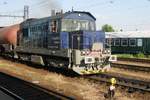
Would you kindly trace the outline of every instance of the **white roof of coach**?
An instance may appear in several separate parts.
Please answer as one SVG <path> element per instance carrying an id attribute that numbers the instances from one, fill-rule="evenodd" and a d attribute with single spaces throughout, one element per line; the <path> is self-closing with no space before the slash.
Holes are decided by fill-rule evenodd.
<path id="1" fill-rule="evenodd" d="M 150 38 L 150 31 L 129 31 L 125 32 L 105 32 L 106 36 L 106 38 Z"/>

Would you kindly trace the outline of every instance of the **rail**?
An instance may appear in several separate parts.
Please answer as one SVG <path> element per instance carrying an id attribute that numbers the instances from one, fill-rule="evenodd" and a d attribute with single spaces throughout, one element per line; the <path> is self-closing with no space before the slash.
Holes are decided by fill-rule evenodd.
<path id="1" fill-rule="evenodd" d="M 108 83 L 110 83 L 110 79 L 112 78 L 116 78 L 117 80 L 117 85 L 125 87 L 127 87 L 134 90 L 134 91 L 139 90 L 146 92 L 150 92 L 150 82 L 149 81 L 145 81 L 132 78 L 124 77 L 117 75 L 119 74 L 114 74 L 110 73 L 112 74 L 108 73 L 110 74 L 106 73 L 100 73 L 102 74 L 88 75 L 83 77 L 91 80 L 98 81 L 99 82 L 100 81 Z"/>
<path id="2" fill-rule="evenodd" d="M 31 83 L 29 83 L 20 79 L 13 77 L 3 73 L 0 73 L 0 89 L 4 92 L 17 100 L 61 100 L 59 99 L 64 100 L 74 100 L 74 98 L 72 97 L 66 96 L 63 94 L 58 93 L 54 91 L 46 89 Z"/>
<path id="3" fill-rule="evenodd" d="M 145 59 L 133 58 L 124 58 L 118 57 L 117 59 L 120 61 L 126 61 L 135 62 L 148 63 L 150 64 L 150 59 Z"/>
<path id="4" fill-rule="evenodd" d="M 123 64 L 118 63 L 114 62 L 116 63 L 111 63 L 111 66 L 115 68 L 125 69 L 130 70 L 139 71 L 146 72 L 150 72 L 150 67 L 142 66 L 137 65 Z"/>
<path id="5" fill-rule="evenodd" d="M 131 58 L 120 58 L 119 56 L 118 60 L 119 62 L 113 62 L 111 64 L 112 67 L 117 68 L 130 70 L 139 71 L 146 72 L 150 72 L 150 65 L 149 67 L 150 63 L 150 59 L 145 59 Z M 120 64 L 120 60 L 121 62 Z"/>

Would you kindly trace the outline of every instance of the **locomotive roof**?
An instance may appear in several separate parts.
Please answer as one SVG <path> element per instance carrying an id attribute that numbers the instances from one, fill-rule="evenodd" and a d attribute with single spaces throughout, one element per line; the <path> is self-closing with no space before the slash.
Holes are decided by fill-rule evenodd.
<path id="1" fill-rule="evenodd" d="M 64 16 L 67 16 L 68 14 L 75 13 L 81 13 L 86 14 L 90 16 L 95 20 L 97 19 L 89 12 L 81 11 L 74 11 L 70 12 L 71 11 L 64 13 Z"/>
<path id="2" fill-rule="evenodd" d="M 125 32 L 105 32 L 106 36 L 106 38 L 150 38 L 150 31 L 129 31 Z"/>
<path id="3" fill-rule="evenodd" d="M 86 14 L 93 18 L 95 21 L 96 19 L 90 12 L 80 11 L 69 11 L 65 13 L 62 13 L 64 14 L 59 13 L 54 16 L 47 17 L 41 18 L 31 18 L 26 20 L 25 22 L 32 22 L 33 20 L 33 22 L 38 20 L 38 19 L 42 20 L 55 19 L 59 19 L 64 18 L 69 15 L 75 13 L 81 13 L 79 14 L 83 13 L 81 14 Z"/>

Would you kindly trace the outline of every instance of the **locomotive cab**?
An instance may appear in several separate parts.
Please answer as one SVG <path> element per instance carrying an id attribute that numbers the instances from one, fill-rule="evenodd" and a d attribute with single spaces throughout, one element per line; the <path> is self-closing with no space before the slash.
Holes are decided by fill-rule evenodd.
<path id="1" fill-rule="evenodd" d="M 78 39 L 76 40 L 78 41 L 72 41 L 76 43 L 76 44 L 71 43 L 76 46 L 70 46 L 74 48 L 71 49 L 72 55 L 72 57 L 73 67 L 72 67 L 74 71 L 80 74 L 89 74 L 98 73 L 104 70 L 109 70 L 110 68 L 110 62 L 111 52 L 109 50 L 105 50 L 104 46 L 102 45 L 105 44 L 101 41 L 97 41 L 101 39 L 99 38 L 96 42 L 96 39 L 94 39 L 95 35 L 96 35 L 96 32 L 90 33 L 94 36 L 93 37 L 92 39 L 92 35 L 90 40 L 89 38 L 89 41 L 85 41 L 84 38 L 83 39 L 81 43 L 80 43 Z M 97 32 L 97 35 L 98 33 L 100 37 L 101 36 L 100 33 L 102 32 Z M 90 44 L 91 39 L 95 40 L 91 43 Z M 83 34 L 85 34 L 84 31 Z M 85 36 L 81 36 L 83 37 Z"/>
<path id="2" fill-rule="evenodd" d="M 66 31 L 65 37 L 62 38 L 62 45 L 65 45 L 64 48 L 68 48 L 70 49 L 70 58 L 69 62 L 72 69 L 76 72 L 80 74 L 87 74 L 98 73 L 102 70 L 105 69 L 110 68 L 110 64 L 109 59 L 111 54 L 110 52 L 106 52 L 104 45 L 105 39 L 105 33 L 101 31 L 96 31 L 96 27 L 95 23 L 96 19 L 90 13 L 84 12 L 74 12 L 67 16 L 62 19 L 61 31 L 63 31 L 59 34 L 64 34 L 60 36 L 63 36 Z M 66 46 L 65 42 L 66 44 L 67 42 L 67 47 Z M 64 38 L 66 39 L 63 39 Z"/>

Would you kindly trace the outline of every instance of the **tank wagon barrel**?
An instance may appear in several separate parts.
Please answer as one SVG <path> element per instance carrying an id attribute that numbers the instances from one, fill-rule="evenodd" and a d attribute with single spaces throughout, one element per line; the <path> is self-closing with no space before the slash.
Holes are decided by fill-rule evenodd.
<path id="1" fill-rule="evenodd" d="M 19 30 L 19 25 L 12 25 L 12 26 L 1 28 L 0 29 L 0 44 L 7 44 L 8 43 L 9 44 L 16 45 L 17 39 L 17 33 Z"/>
<path id="2" fill-rule="evenodd" d="M 17 32 L 18 32 L 20 28 L 19 24 L 15 24 L 17 25 L 14 25 L 6 27 L 0 28 L 0 48 L 1 46 L 0 51 L 8 50 L 16 47 L 17 43 Z"/>

